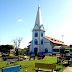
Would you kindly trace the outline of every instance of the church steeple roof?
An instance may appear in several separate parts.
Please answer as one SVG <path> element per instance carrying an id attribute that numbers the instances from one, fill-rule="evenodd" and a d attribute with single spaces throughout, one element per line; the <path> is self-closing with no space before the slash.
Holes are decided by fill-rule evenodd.
<path id="1" fill-rule="evenodd" d="M 35 24 L 35 25 L 33 29 L 33 31 L 36 30 L 40 30 L 38 31 L 42 30 L 40 31 L 45 31 L 43 26 L 41 14 L 40 5 L 39 3 L 38 8 L 36 19 Z"/>
<path id="2" fill-rule="evenodd" d="M 35 24 L 38 24 L 39 26 L 43 24 L 42 21 L 41 12 L 40 8 L 40 4 L 39 3 L 38 8 L 36 19 Z"/>

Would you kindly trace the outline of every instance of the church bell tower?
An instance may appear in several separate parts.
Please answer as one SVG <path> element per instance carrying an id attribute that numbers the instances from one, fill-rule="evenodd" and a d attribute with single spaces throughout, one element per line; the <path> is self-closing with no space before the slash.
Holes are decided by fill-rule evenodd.
<path id="1" fill-rule="evenodd" d="M 44 47 L 44 40 L 45 32 L 42 21 L 41 12 L 40 7 L 40 3 L 38 6 L 37 17 L 36 15 L 35 25 L 32 31 L 32 54 L 36 54 L 35 55 L 39 53 L 40 54 L 42 54 L 43 51 L 42 51 Z"/>

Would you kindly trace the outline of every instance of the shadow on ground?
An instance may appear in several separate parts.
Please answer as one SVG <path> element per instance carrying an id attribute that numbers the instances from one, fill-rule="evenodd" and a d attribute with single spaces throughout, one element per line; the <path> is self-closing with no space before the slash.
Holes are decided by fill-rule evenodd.
<path id="1" fill-rule="evenodd" d="M 63 68 L 59 68 L 54 71 L 58 71 L 57 72 L 61 70 Z"/>
<path id="2" fill-rule="evenodd" d="M 70 65 L 68 64 L 63 64 L 63 66 L 65 66 L 66 67 Z"/>
<path id="3" fill-rule="evenodd" d="M 71 65 L 68 66 L 71 67 L 72 67 L 72 63 Z"/>

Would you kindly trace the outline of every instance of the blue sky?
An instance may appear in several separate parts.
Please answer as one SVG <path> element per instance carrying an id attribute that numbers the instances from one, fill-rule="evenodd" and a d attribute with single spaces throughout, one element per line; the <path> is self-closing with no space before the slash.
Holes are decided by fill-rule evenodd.
<path id="1" fill-rule="evenodd" d="M 20 47 L 23 48 L 27 46 L 29 41 L 33 40 L 32 39 L 32 30 L 35 24 L 36 14 L 37 14 L 38 4 L 40 3 L 42 18 L 44 27 L 46 31 L 45 35 L 47 36 L 61 40 L 62 40 L 61 34 L 62 35 L 64 35 L 63 40 L 64 42 L 68 44 L 72 44 L 72 31 L 71 33 L 72 29 L 72 0 L 0 0 L 0 44 L 13 44 L 12 41 L 14 39 L 21 37 L 23 38 L 22 42 Z"/>

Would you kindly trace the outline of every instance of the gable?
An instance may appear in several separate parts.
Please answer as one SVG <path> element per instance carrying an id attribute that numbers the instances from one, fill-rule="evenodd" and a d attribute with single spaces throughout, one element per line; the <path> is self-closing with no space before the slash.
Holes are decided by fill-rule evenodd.
<path id="1" fill-rule="evenodd" d="M 44 30 L 44 28 L 42 24 L 40 27 L 41 30 Z"/>
<path id="2" fill-rule="evenodd" d="M 34 29 L 39 29 L 39 27 L 37 23 L 34 27 Z"/>
<path id="3" fill-rule="evenodd" d="M 42 26 L 39 28 L 42 30 L 45 28 Z"/>
<path id="4" fill-rule="evenodd" d="M 50 43 L 50 41 L 44 37 L 44 43 Z"/>

